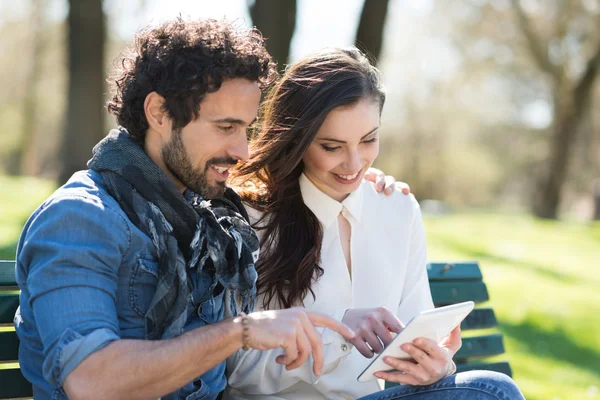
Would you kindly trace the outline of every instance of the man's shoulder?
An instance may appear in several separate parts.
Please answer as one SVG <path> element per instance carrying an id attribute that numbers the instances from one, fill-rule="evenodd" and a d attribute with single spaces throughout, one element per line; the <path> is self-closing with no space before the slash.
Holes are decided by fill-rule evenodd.
<path id="1" fill-rule="evenodd" d="M 115 199 L 108 194 L 100 175 L 92 171 L 79 171 L 67 183 L 58 189 L 33 212 L 23 228 L 17 249 L 17 262 L 29 269 L 35 259 L 42 260 L 45 265 L 52 259 L 59 259 L 67 254 L 73 259 L 86 260 L 94 254 L 95 259 L 109 259 L 115 254 L 121 261 L 130 248 L 132 237 L 131 224 Z M 113 265 L 121 265 L 118 260 Z M 56 246 L 57 242 L 63 245 Z"/>
<path id="2" fill-rule="evenodd" d="M 62 186 L 57 189 L 40 207 L 42 209 L 51 205 L 55 205 L 63 201 L 74 202 L 81 201 L 81 202 L 94 204 L 100 207 L 107 207 L 114 210 L 122 212 L 118 203 L 108 192 L 104 181 L 101 174 L 93 170 L 84 170 L 77 172 Z"/>
<path id="3" fill-rule="evenodd" d="M 58 218 L 68 218 L 72 223 L 77 219 L 95 220 L 99 223 L 127 225 L 127 219 L 126 215 L 117 202 L 108 192 L 104 181 L 100 173 L 92 170 L 83 170 L 75 173 L 64 185 L 60 187 L 43 202 L 32 214 L 29 223 L 44 214 L 51 214 L 55 216 L 54 221 Z"/>

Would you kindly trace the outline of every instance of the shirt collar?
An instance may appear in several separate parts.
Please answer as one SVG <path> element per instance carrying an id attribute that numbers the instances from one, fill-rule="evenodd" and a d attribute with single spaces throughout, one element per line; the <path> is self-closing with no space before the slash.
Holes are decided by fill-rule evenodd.
<path id="1" fill-rule="evenodd" d="M 329 227 L 336 219 L 339 214 L 344 209 L 354 218 L 359 222 L 361 221 L 363 200 L 363 184 L 357 190 L 353 192 L 341 203 L 335 200 L 324 193 L 318 188 L 302 173 L 299 179 L 299 183 L 302 196 L 304 202 L 310 210 L 314 213 L 325 228 Z"/>

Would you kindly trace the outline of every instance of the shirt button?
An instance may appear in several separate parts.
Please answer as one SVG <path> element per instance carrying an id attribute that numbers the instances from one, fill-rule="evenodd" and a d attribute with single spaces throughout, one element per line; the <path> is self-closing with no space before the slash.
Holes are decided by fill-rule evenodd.
<path id="1" fill-rule="evenodd" d="M 348 345 L 344 343 L 344 344 L 341 345 L 341 350 L 345 352 L 346 351 L 348 350 Z"/>

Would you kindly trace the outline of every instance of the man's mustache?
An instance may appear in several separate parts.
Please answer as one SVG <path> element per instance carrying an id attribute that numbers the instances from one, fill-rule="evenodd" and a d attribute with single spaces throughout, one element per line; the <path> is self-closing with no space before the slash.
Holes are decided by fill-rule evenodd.
<path id="1" fill-rule="evenodd" d="M 231 167 L 235 166 L 238 162 L 239 160 L 229 157 L 220 157 L 216 158 L 213 158 L 208 160 L 206 164 L 206 168 L 212 165 L 228 165 Z"/>

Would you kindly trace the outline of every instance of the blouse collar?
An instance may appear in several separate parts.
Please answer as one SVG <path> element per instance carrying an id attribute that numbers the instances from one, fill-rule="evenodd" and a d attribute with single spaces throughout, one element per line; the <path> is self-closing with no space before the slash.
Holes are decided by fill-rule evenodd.
<path id="1" fill-rule="evenodd" d="M 363 184 L 357 190 L 353 192 L 345 199 L 341 203 L 332 198 L 324 193 L 318 188 L 314 184 L 303 172 L 299 179 L 300 188 L 303 200 L 309 209 L 314 213 L 325 228 L 328 228 L 332 223 L 336 221 L 337 216 L 342 213 L 347 217 L 346 213 L 348 214 L 359 222 L 361 221 L 363 201 Z"/>

